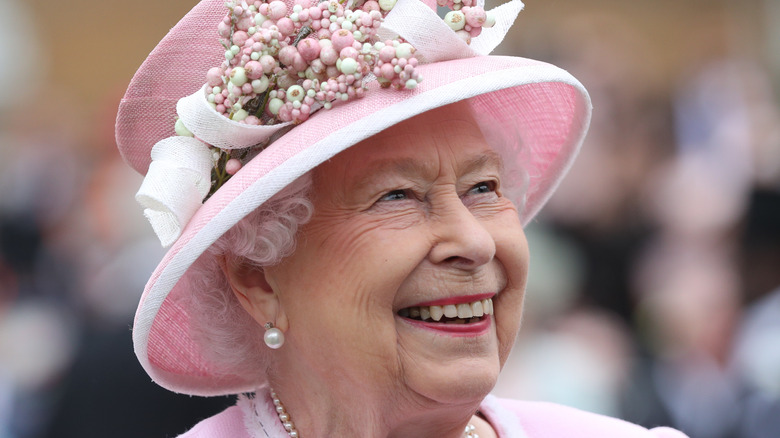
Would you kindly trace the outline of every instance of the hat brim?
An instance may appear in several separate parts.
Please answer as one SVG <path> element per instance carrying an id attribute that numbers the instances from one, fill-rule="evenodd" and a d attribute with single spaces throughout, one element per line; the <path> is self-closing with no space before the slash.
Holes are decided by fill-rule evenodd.
<path id="1" fill-rule="evenodd" d="M 133 337 L 136 355 L 144 368 L 156 383 L 172 391 L 194 395 L 211 396 L 253 391 L 262 383 L 240 376 L 223 374 L 207 361 L 204 348 L 192 339 L 187 296 L 191 293 L 188 275 L 190 266 L 222 235 L 243 218 L 300 176 L 349 147 L 400 122 L 432 109 L 463 100 L 468 101 L 491 142 L 506 162 L 512 161 L 528 173 L 528 185 L 521 217 L 526 225 L 548 199 L 570 166 L 583 140 L 590 121 L 591 108 L 590 99 L 584 87 L 566 71 L 546 63 L 517 57 L 482 56 L 419 66 L 419 71 L 424 79 L 413 91 L 399 91 L 380 88 L 377 83 L 371 83 L 365 97 L 327 110 L 322 110 L 278 139 L 247 164 L 199 209 L 153 273 L 142 295 L 134 323 Z M 196 83 L 186 92 L 154 99 L 150 89 L 139 92 L 131 83 L 117 122 L 118 142 L 125 158 L 133 167 L 142 172 L 148 167 L 150 149 L 156 141 L 172 134 L 172 118 L 159 125 L 159 114 L 175 114 L 175 101 L 201 86 Z M 158 46 L 139 72 L 159 70 L 160 66 L 149 66 L 166 59 Z M 143 123 L 158 123 L 150 137 L 148 127 L 143 139 L 133 137 Z M 200 3 L 190 14 L 221 17 L 222 11 L 199 10 Z M 121 114 L 136 114 L 139 108 L 148 108 L 149 115 L 129 121 Z M 215 63 L 197 66 L 204 72 Z M 211 19 L 215 30 L 218 20 Z M 169 106 L 169 112 L 159 112 Z"/>

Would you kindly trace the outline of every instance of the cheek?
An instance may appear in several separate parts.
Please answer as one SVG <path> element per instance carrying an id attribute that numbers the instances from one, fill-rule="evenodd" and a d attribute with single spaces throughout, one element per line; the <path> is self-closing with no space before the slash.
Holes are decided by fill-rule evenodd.
<path id="1" fill-rule="evenodd" d="M 400 286 L 414 269 L 427 254 L 427 243 L 418 227 L 414 226 L 402 229 L 384 226 L 371 218 L 359 217 L 341 221 L 335 225 L 321 221 L 311 224 L 302 235 L 295 253 L 273 269 L 279 281 L 277 285 L 283 293 L 296 296 L 290 308 L 297 307 L 302 302 L 306 302 L 308 307 L 320 305 L 338 309 L 341 314 L 358 320 L 368 318 L 393 318 L 393 313 L 387 309 L 391 307 Z"/>
<path id="2" fill-rule="evenodd" d="M 499 342 L 499 353 L 502 366 L 513 346 L 521 323 L 529 259 L 528 245 L 520 222 L 516 215 L 501 219 L 494 235 L 496 242 L 496 256 L 506 271 L 507 279 L 507 286 L 497 300 L 496 309 L 497 334 Z"/>
<path id="3" fill-rule="evenodd" d="M 496 257 L 506 269 L 507 277 L 509 283 L 508 287 L 524 291 L 528 269 L 529 259 L 529 250 L 527 240 L 519 216 L 514 208 L 509 208 L 494 216 L 490 223 L 491 232 L 496 244 Z"/>

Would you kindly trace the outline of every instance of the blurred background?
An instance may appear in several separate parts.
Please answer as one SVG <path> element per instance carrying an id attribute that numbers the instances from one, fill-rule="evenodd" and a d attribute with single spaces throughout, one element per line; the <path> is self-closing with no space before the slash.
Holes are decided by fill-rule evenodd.
<path id="1" fill-rule="evenodd" d="M 527 229 L 533 258 L 523 330 L 495 391 L 500 396 L 552 401 L 623 418 L 648 426 L 673 425 L 695 438 L 777 438 L 780 434 L 780 76 L 780 0 L 590 0 L 529 0 L 499 52 L 545 60 L 569 69 L 590 90 L 595 107 L 592 128 L 578 162 L 542 215 Z M 146 280 L 164 253 L 133 198 L 142 178 L 124 165 L 114 146 L 113 124 L 118 102 L 133 74 L 150 50 L 195 2 L 191 0 L 86 1 L 0 0 L 0 273 L 0 438 L 79 437 L 173 437 L 232 403 L 229 398 L 201 399 L 171 394 L 153 385 L 132 354 L 130 331 L 134 309 Z"/>

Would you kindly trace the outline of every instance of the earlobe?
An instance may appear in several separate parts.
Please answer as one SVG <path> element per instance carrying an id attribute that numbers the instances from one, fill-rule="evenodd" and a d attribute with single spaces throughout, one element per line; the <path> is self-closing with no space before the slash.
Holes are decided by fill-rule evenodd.
<path id="1" fill-rule="evenodd" d="M 220 256 L 219 263 L 230 287 L 232 292 L 242 306 L 252 317 L 256 322 L 262 326 L 269 322 L 282 331 L 287 331 L 287 319 L 281 307 L 278 294 L 268 281 L 265 270 L 260 267 L 251 265 L 240 260 L 229 260 Z"/>

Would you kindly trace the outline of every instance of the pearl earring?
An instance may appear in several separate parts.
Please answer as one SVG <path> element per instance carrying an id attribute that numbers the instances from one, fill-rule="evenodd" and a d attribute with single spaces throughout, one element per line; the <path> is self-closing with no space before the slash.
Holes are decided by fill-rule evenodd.
<path id="1" fill-rule="evenodd" d="M 277 349 L 281 347 L 284 343 L 284 333 L 279 329 L 274 327 L 273 323 L 267 322 L 263 327 L 267 330 L 264 334 L 264 341 L 267 346 L 272 349 Z"/>

